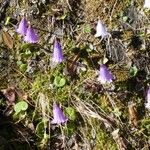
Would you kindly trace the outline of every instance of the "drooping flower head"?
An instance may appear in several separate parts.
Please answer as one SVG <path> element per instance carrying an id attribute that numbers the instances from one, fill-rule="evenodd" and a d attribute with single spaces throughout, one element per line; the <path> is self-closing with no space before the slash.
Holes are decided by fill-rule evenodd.
<path id="1" fill-rule="evenodd" d="M 38 36 L 37 35 L 31 26 L 30 25 L 27 29 L 26 36 L 24 37 L 24 41 L 28 42 L 29 43 L 37 43 L 38 41 Z"/>
<path id="2" fill-rule="evenodd" d="M 60 105 L 57 105 L 54 101 L 53 108 L 53 120 L 50 122 L 53 124 L 59 124 L 67 122 L 68 118 L 65 116 L 63 112 L 59 106 Z"/>
<path id="3" fill-rule="evenodd" d="M 145 8 L 150 8 L 150 0 L 145 0 L 144 7 Z"/>
<path id="4" fill-rule="evenodd" d="M 102 64 L 100 67 L 98 79 L 99 82 L 100 80 L 101 84 L 110 83 L 112 82 L 113 78 L 112 74 L 111 73 L 106 66 L 107 65 Z"/>
<path id="5" fill-rule="evenodd" d="M 95 37 L 100 37 L 101 36 L 103 38 L 108 35 L 110 34 L 108 33 L 105 26 L 102 22 L 102 21 L 99 20 L 96 27 L 96 32 Z"/>
<path id="6" fill-rule="evenodd" d="M 24 35 L 22 36 L 26 35 L 28 24 L 26 18 L 22 18 L 22 19 L 19 24 L 18 28 L 16 29 L 16 33 L 17 32 L 22 35 Z"/>
<path id="7" fill-rule="evenodd" d="M 148 101 L 145 103 L 145 107 L 150 110 L 150 87 L 148 87 L 146 100 Z"/>
<path id="8" fill-rule="evenodd" d="M 53 50 L 53 55 L 52 59 L 53 63 L 57 63 L 55 64 L 60 63 L 64 60 L 62 49 L 59 41 L 57 40 L 55 40 Z"/>

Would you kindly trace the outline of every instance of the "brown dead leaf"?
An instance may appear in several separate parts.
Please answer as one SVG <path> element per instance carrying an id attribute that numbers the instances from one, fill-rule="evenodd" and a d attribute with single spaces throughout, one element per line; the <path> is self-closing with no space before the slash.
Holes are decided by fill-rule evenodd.
<path id="1" fill-rule="evenodd" d="M 9 88 L 2 90 L 1 90 L 4 95 L 7 99 L 10 104 L 14 102 L 16 98 L 15 88 L 13 87 L 9 87 Z"/>
<path id="2" fill-rule="evenodd" d="M 5 31 L 2 31 L 2 35 L 3 41 L 11 50 L 13 47 L 13 40 L 9 33 Z"/>
<path id="3" fill-rule="evenodd" d="M 138 125 L 138 121 L 136 120 L 138 120 L 137 115 L 136 104 L 134 103 L 132 103 L 128 105 L 129 119 L 130 123 L 136 127 Z"/>
<path id="4" fill-rule="evenodd" d="M 76 63 L 79 57 L 79 55 L 75 55 L 77 56 L 72 56 L 72 57 L 68 59 L 67 63 L 67 67 L 66 67 L 68 74 L 72 76 L 72 77 L 76 75 L 77 68 L 77 64 Z"/>

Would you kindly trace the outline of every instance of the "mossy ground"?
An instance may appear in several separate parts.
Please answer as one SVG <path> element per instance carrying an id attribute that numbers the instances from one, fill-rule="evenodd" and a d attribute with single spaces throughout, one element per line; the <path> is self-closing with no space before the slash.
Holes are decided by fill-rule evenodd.
<path id="1" fill-rule="evenodd" d="M 9 49 L 9 43 L 0 39 L 0 90 L 10 87 L 15 87 L 17 95 L 14 104 L 10 106 L 1 92 L 0 131 L 0 149 L 14 150 L 25 149 L 62 149 L 105 150 L 128 149 L 145 150 L 149 149 L 150 124 L 149 113 L 145 108 L 145 98 L 146 88 L 149 82 L 150 68 L 149 54 L 150 42 L 149 25 L 150 11 L 143 8 L 143 0 L 134 1 L 126 0 L 122 1 L 118 0 L 107 0 L 103 1 L 97 0 L 63 0 L 51 1 L 47 0 L 27 1 L 20 1 L 10 1 L 9 5 L 6 9 L 1 24 L 2 29 L 11 35 L 13 43 L 13 48 Z M 40 39 L 38 44 L 26 44 L 19 35 L 15 32 L 15 28 L 24 13 L 32 25 L 38 33 Z M 68 123 L 63 126 L 54 126 L 49 123 L 52 118 L 52 107 L 53 101 L 59 102 L 69 119 Z M 114 81 L 111 85 L 103 86 L 97 82 L 97 73 L 99 66 L 103 61 L 107 61 L 106 64 L 112 72 L 115 77 Z M 51 59 L 53 48 L 53 42 L 55 37 L 59 38 L 62 44 L 65 60 L 63 63 L 54 68 L 51 66 Z M 103 40 L 94 37 L 96 24 L 98 19 L 102 20 L 106 25 L 111 37 Z M 23 100 L 28 103 L 28 109 L 15 115 L 14 107 L 15 103 Z M 59 87 L 54 82 L 56 77 L 65 79 L 65 84 Z M 4 25 L 8 17 L 10 17 L 9 23 Z M 137 73 L 133 68 L 132 67 L 137 69 Z"/>

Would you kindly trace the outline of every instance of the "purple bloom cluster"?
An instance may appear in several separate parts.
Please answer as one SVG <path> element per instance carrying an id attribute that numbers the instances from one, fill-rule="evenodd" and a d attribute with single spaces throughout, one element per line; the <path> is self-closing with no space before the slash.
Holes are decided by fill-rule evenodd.
<path id="1" fill-rule="evenodd" d="M 38 41 L 38 37 L 36 33 L 34 32 L 33 27 L 32 29 L 30 25 L 27 30 L 26 35 L 24 38 L 24 42 L 25 41 L 29 43 L 37 43 Z"/>
<path id="2" fill-rule="evenodd" d="M 53 120 L 50 122 L 53 124 L 59 124 L 64 123 L 68 121 L 68 119 L 64 114 L 60 107 L 59 108 L 59 104 L 58 106 L 54 101 L 53 108 Z"/>
<path id="3" fill-rule="evenodd" d="M 16 32 L 22 35 L 23 37 L 24 35 L 24 41 L 30 43 L 37 43 L 38 41 L 38 37 L 33 28 L 29 25 L 28 24 L 26 18 L 23 17 L 19 24 L 18 28 L 17 28 Z M 62 50 L 60 42 L 57 40 L 55 40 L 53 48 L 53 52 L 52 61 L 55 65 L 56 64 L 63 62 L 64 59 Z"/>
<path id="4" fill-rule="evenodd" d="M 38 41 L 38 37 L 34 30 L 33 29 L 30 25 L 28 25 L 26 18 L 22 18 L 22 20 L 20 22 L 18 27 L 16 31 L 17 32 L 23 36 L 24 36 L 24 41 L 28 42 L 29 43 L 37 43 Z"/>
<path id="5" fill-rule="evenodd" d="M 53 63 L 57 63 L 55 64 L 60 63 L 64 60 L 64 59 L 61 46 L 59 41 L 55 40 L 53 48 L 53 55 L 52 59 Z"/>
<path id="6" fill-rule="evenodd" d="M 107 36 L 108 34 L 109 36 L 109 34 L 106 29 L 106 28 L 102 22 L 102 21 L 99 20 L 96 27 L 96 32 L 95 37 L 100 37 L 101 36 L 103 38 Z"/>
<path id="7" fill-rule="evenodd" d="M 106 66 L 107 65 L 102 64 L 100 67 L 98 79 L 98 82 L 99 80 L 101 84 L 110 83 L 112 82 L 113 78 L 112 74 L 111 73 Z"/>
<path id="8" fill-rule="evenodd" d="M 23 19 L 21 20 L 18 27 L 16 31 L 20 34 L 24 36 L 26 35 L 26 33 L 28 25 L 27 20 L 25 18 L 21 18 Z"/>

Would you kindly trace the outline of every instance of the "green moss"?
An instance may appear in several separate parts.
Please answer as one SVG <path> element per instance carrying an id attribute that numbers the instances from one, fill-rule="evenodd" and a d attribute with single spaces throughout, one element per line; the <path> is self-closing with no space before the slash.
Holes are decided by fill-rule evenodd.
<path id="1" fill-rule="evenodd" d="M 103 149 L 108 150 L 118 150 L 117 146 L 115 142 L 116 141 L 113 141 L 111 137 L 102 130 L 100 129 L 97 130 L 96 143 L 96 150 L 105 150 Z"/>

